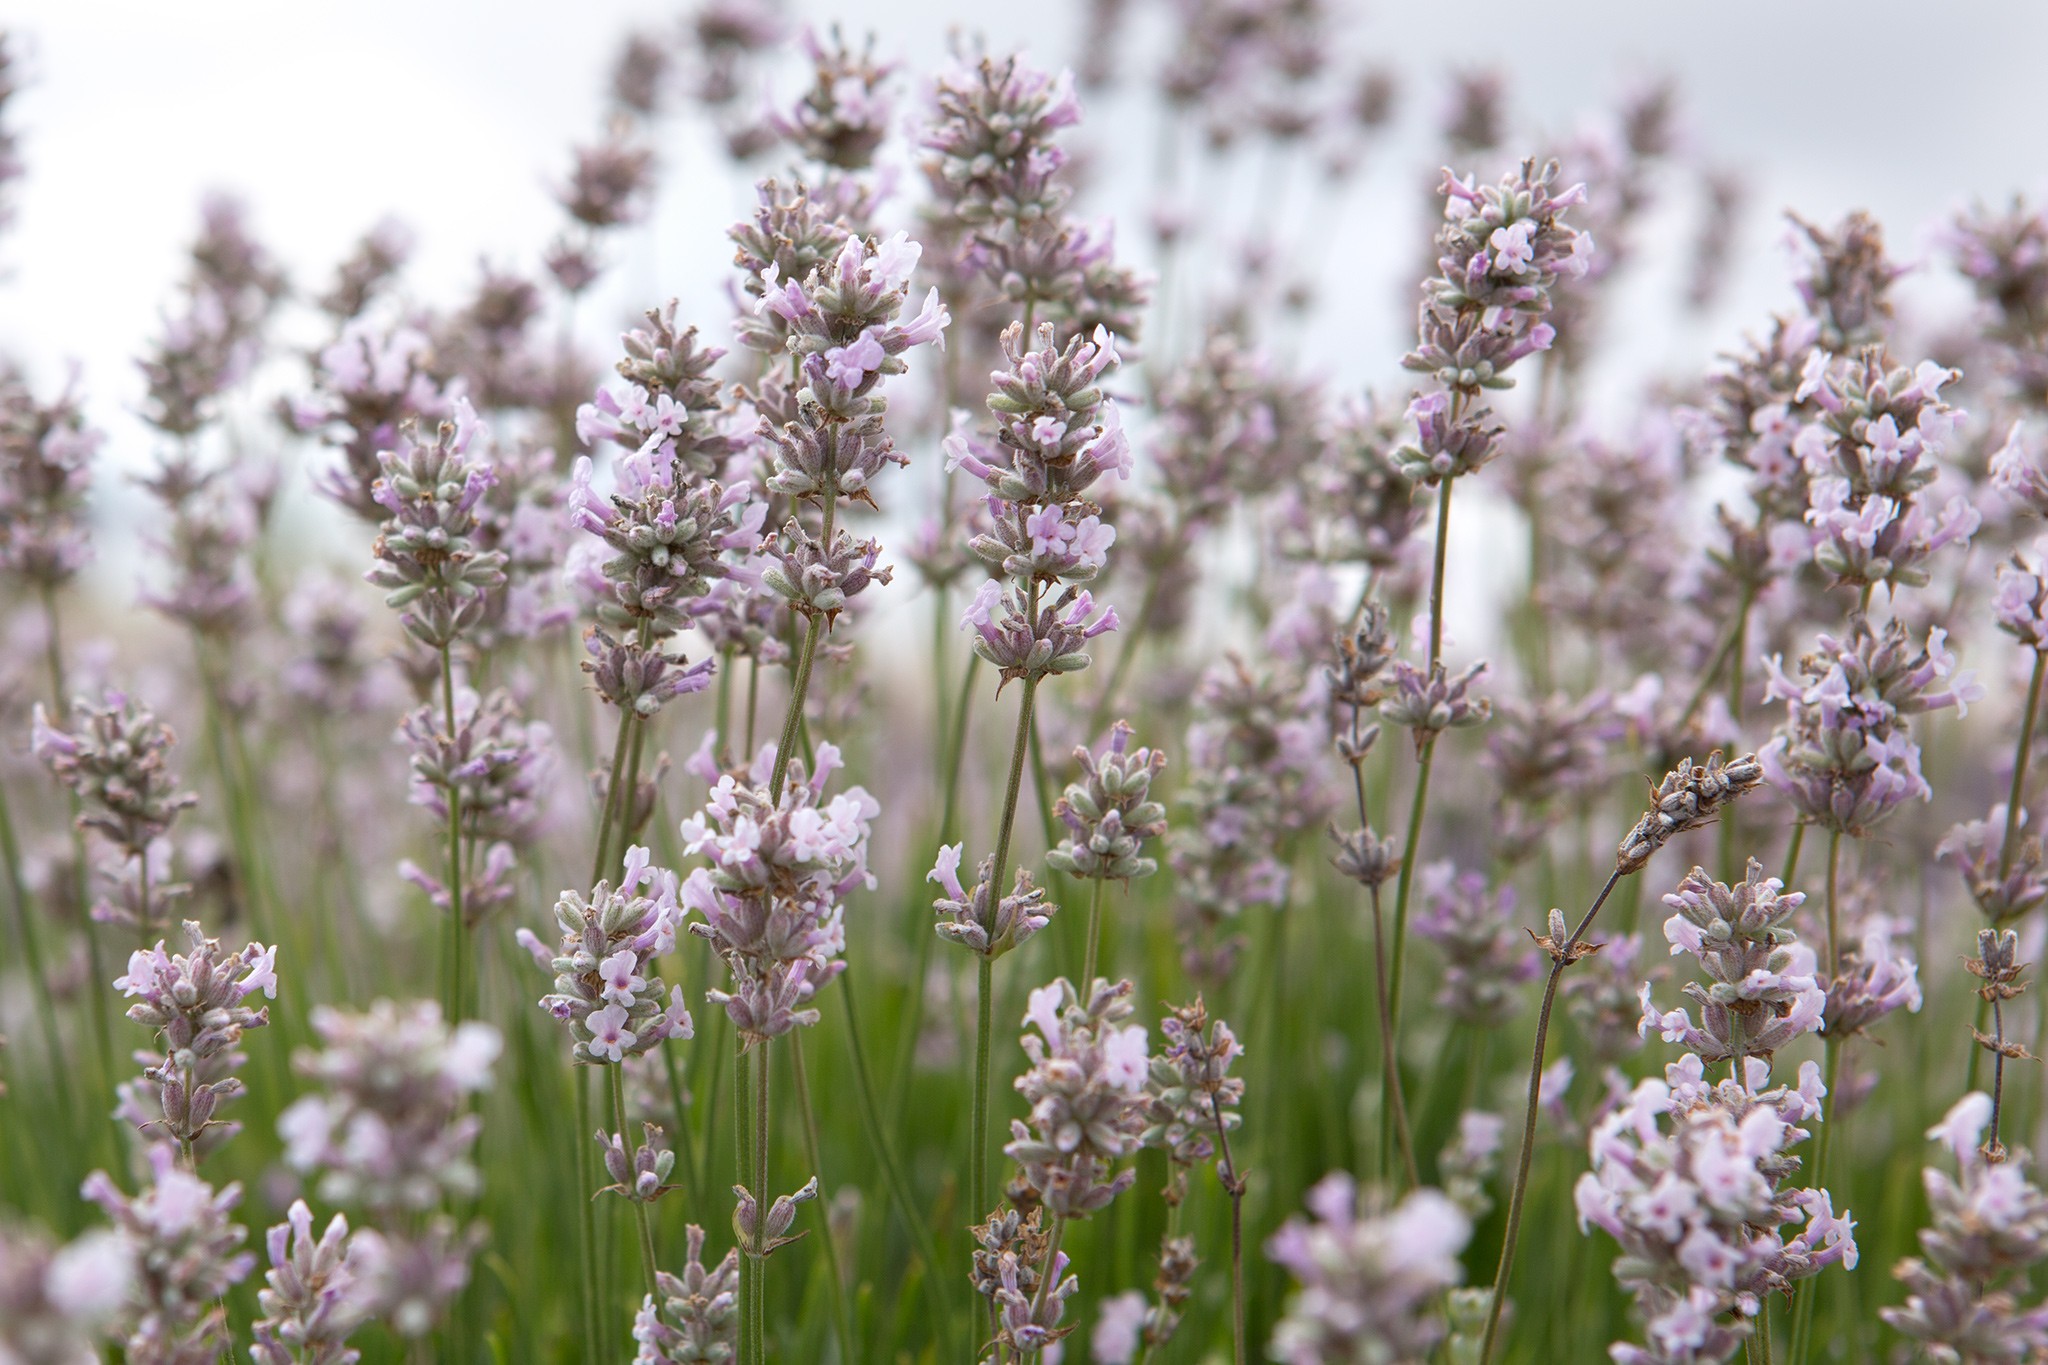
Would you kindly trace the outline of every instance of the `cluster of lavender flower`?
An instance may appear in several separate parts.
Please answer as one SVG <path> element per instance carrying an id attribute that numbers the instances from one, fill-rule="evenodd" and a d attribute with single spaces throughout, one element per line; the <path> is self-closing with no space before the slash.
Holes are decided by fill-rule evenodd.
<path id="1" fill-rule="evenodd" d="M 1553 157 L 1522 155 L 1501 76 L 1464 71 L 1437 125 L 1414 340 L 1379 391 L 1304 340 L 1329 302 L 1342 194 L 1395 115 L 1388 70 L 1343 68 L 1338 6 L 1178 0 L 1147 80 L 1160 135 L 1144 276 L 1085 209 L 1115 146 L 1082 107 L 1131 77 L 1124 2 L 1090 0 L 1077 72 L 962 39 L 905 124 L 891 38 L 791 30 L 776 4 L 710 0 L 621 46 L 597 134 L 569 150 L 551 238 L 441 307 L 414 297 L 407 229 L 378 222 L 321 289 L 295 288 L 237 200 L 213 196 L 139 367 L 145 462 L 110 447 L 88 390 L 0 357 L 0 845 L 7 926 L 0 1053 L 0 1360 L 202 1362 L 244 1352 L 263 1365 L 476 1355 L 670 1362 L 929 1358 L 1005 1364 L 1217 1358 L 1473 1365 L 1600 1352 L 1638 1365 L 1905 1354 L 1971 1364 L 2048 1358 L 2048 1315 L 2028 1277 L 2048 1256 L 2048 1203 L 2028 1174 L 2048 1113 L 2035 1068 L 2048 1014 L 2025 1006 L 2048 893 L 2035 764 L 2048 646 L 2048 211 L 1967 211 L 1941 239 L 1978 309 L 1943 332 L 1920 326 L 1876 220 L 1793 221 L 1794 297 L 1710 374 L 1649 386 L 1628 415 L 1587 400 L 1604 328 L 1679 174 L 1700 178 L 1687 307 L 1712 306 L 1740 188 L 1689 150 L 1672 85 L 1645 85 Z M 624 302 L 635 234 L 666 235 L 661 179 L 687 119 L 709 127 L 747 193 L 722 294 L 733 314 L 701 334 L 676 299 L 637 298 L 604 373 L 576 323 Z M 145 634 L 112 641 L 104 466 L 142 464 Z M 0 31 L 0 233 L 30 160 L 13 121 L 23 45 Z M 1571 1223 L 1618 1246 L 1611 1286 L 1565 1280 L 1584 1253 L 1533 1258 L 1524 1227 L 1569 1242 Z M 932 628 L 927 685 L 891 619 L 896 556 L 914 567 Z M 1888 1139 L 1942 1113 L 1923 1203 L 1898 1195 Z M 1842 1282 L 1926 1217 L 1892 1294 Z M 1526 570 L 1472 523 L 1487 493 L 1526 533 Z M 1635 878 L 1683 855 L 1664 894 L 1661 956 Z M 1461 618 L 1476 579 L 1506 608 L 1504 631 Z M 1216 192 L 1259 167 L 1255 203 Z"/>

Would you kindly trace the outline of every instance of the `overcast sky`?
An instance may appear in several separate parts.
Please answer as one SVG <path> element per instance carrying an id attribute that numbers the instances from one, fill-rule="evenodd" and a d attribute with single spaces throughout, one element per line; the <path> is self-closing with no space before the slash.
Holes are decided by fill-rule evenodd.
<path id="1" fill-rule="evenodd" d="M 131 363 L 178 271 L 204 189 L 226 187 L 250 201 L 256 227 L 302 282 L 318 284 L 362 229 L 386 212 L 401 215 L 420 235 L 413 285 L 423 299 L 449 300 L 473 278 L 478 256 L 530 268 L 560 220 L 547 184 L 598 125 L 608 62 L 627 27 L 671 24 L 679 7 L 659 0 L 179 0 L 10 0 L 4 20 L 30 40 L 29 86 L 12 115 L 29 169 L 15 229 L 0 241 L 0 343 L 47 385 L 76 359 L 123 464 L 142 459 L 147 435 L 123 415 L 140 395 Z M 1324 257 L 1340 308 L 1324 319 L 1309 359 L 1347 381 L 1388 375 L 1399 348 L 1395 283 L 1418 256 L 1417 158 L 1427 155 L 1445 72 L 1455 65 L 1495 64 L 1508 72 L 1519 143 L 1571 128 L 1635 80 L 1665 72 L 1680 80 L 1691 145 L 1702 157 L 1744 168 L 1753 188 L 1732 299 L 1704 331 L 1673 326 L 1659 294 L 1625 321 L 1661 362 L 1703 356 L 1783 301 L 1786 273 L 1778 211 L 1790 205 L 1820 219 L 1866 205 L 1888 223 L 1896 255 L 1922 255 L 1929 227 L 1973 195 L 1997 198 L 2048 184 L 2048 88 L 2037 68 L 2048 47 L 2048 5 L 1979 0 L 1940 4 L 1733 0 L 1709 4 L 1469 1 L 1353 7 L 1344 41 L 1395 66 L 1407 84 L 1399 143 L 1351 194 Z M 670 122 L 660 149 L 667 173 L 655 239 L 630 247 L 608 312 L 584 321 L 594 341 L 634 302 L 678 292 L 711 320 L 729 251 L 720 234 L 746 201 L 704 131 Z M 806 0 L 800 18 L 880 31 L 882 53 L 929 72 L 954 27 L 983 28 L 994 47 L 1026 44 L 1048 65 L 1072 53 L 1078 7 Z M 1098 142 L 1149 167 L 1150 140 L 1118 137 L 1123 106 L 1111 102 L 1090 123 Z M 1134 193 L 1104 207 L 1136 215 L 1145 205 Z M 1674 202 L 1668 232 L 1691 231 Z M 1247 197 L 1240 182 L 1219 212 Z"/>

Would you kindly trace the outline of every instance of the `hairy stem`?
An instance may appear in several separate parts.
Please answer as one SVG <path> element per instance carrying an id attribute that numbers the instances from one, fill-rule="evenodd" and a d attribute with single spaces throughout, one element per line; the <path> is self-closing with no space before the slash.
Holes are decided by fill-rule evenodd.
<path id="1" fill-rule="evenodd" d="M 2044 680 L 2044 674 L 2048 674 L 2048 652 L 2037 652 L 2033 668 L 2014 759 L 2013 774 L 2007 806 L 2005 829 L 2001 845 L 1999 867 L 2001 880 L 2008 876 L 2016 853 L 2032 742 Z"/>
<path id="2" fill-rule="evenodd" d="M 1805 1365 L 1810 1347 L 1820 1279 L 1806 1281 L 1799 1289 L 1788 1347 L 1788 1365 Z M 1825 1189 L 1826 1171 L 1831 1149 L 1833 1132 L 1827 1114 L 1823 1111 L 1811 1179 L 1811 1188 Z M 1826 1039 L 1824 1049 L 1824 1086 L 1823 1109 L 1827 1108 L 1836 1087 L 1841 1049 L 1839 1039 Z"/>
<path id="3" fill-rule="evenodd" d="M 779 802 L 783 792 L 790 760 L 794 752 L 818 645 L 826 623 L 822 613 L 813 612 L 810 616 L 792 682 L 791 693 L 775 757 L 769 789 L 772 799 Z M 836 493 L 828 491 L 823 502 L 823 525 L 821 543 L 830 552 L 835 523 Z"/>
<path id="4" fill-rule="evenodd" d="M 589 1193 L 596 1185 L 590 1150 L 590 1134 L 594 1131 L 591 1118 L 590 1068 L 579 1066 L 576 1070 L 576 1124 L 574 1148 L 578 1179 L 579 1247 L 579 1269 L 582 1282 L 582 1327 L 586 1359 L 601 1359 L 600 1337 L 602 1317 L 596 1259 L 595 1208 Z"/>
<path id="5" fill-rule="evenodd" d="M 1101 934 L 1101 911 L 1105 878 L 1097 877 L 1092 880 L 1083 970 L 1079 982 L 1084 995 L 1091 990 L 1097 968 L 1098 950 Z"/>
<path id="6" fill-rule="evenodd" d="M 661 1302 L 656 1278 L 657 1262 L 652 1232 L 649 1207 L 645 1201 L 628 1197 L 635 1211 L 642 1264 L 645 1291 L 656 1303 Z M 627 1132 L 627 1119 L 624 1092 L 623 1064 L 607 1066 L 612 1116 L 620 1142 L 630 1147 L 631 1140 Z"/>
<path id="7" fill-rule="evenodd" d="M 1242 1209 L 1246 1180 L 1237 1168 L 1216 1092 L 1212 1089 L 1209 1094 L 1211 1112 L 1218 1139 L 1220 1156 L 1218 1175 L 1231 1199 L 1231 1262 L 1233 1353 L 1233 1365 L 1246 1365 L 1246 1312 L 1243 1269 L 1243 1230 Z"/>
<path id="8" fill-rule="evenodd" d="M 858 1358 L 853 1349 L 853 1332 L 845 1297 L 845 1281 L 837 1243 L 830 1226 L 829 1199 L 820 1199 L 818 1215 L 829 1275 L 834 1330 L 839 1344 L 841 1360 L 847 1365 L 856 1365 Z M 807 1161 L 813 1174 L 823 1181 L 823 1169 L 816 1117 L 809 1089 L 802 1042 L 801 1029 L 789 1034 L 794 1082 L 801 1114 Z"/>
<path id="9" fill-rule="evenodd" d="M 1577 946 L 1624 873 L 1618 867 L 1610 875 L 1564 945 L 1552 945 L 1553 964 L 1547 978 L 1535 1036 L 1525 1110 L 1525 1120 L 1516 1178 L 1512 1189 L 1501 1257 L 1496 1273 L 1479 1363 L 1489 1365 L 1499 1336 L 1503 1308 L 1516 1251 L 1533 1153 L 1549 1027 L 1561 976 L 1572 960 L 1572 950 Z"/>
<path id="10" fill-rule="evenodd" d="M 735 1034 L 735 1146 L 740 1186 L 747 1187 L 752 1182 L 754 1089 L 752 1059 L 745 1037 Z M 756 1358 L 755 1318 L 756 1300 L 759 1294 L 758 1261 L 746 1248 L 742 1248 L 738 1302 L 739 1360 L 743 1365 L 751 1365 Z M 757 1202 L 757 1216 L 763 1213 Z"/>
<path id="11" fill-rule="evenodd" d="M 978 1221 L 988 1213 L 988 1150 L 990 1063 L 992 1024 L 992 960 L 984 955 L 979 962 L 975 1095 L 973 1106 L 971 1175 L 972 1217 Z M 990 916 L 994 917 L 1000 905 L 1022 779 L 1028 757 L 1037 679 L 1028 676 L 1023 682 L 1004 803 L 999 825 L 987 896 Z M 1034 586 L 1031 616 L 1036 618 L 1036 591 Z"/>
<path id="12" fill-rule="evenodd" d="M 447 852 L 447 884 L 450 900 L 449 919 L 445 942 L 446 958 L 445 980 L 446 984 L 445 1013 L 451 1023 L 462 1016 L 464 961 L 467 934 L 464 916 L 462 885 L 463 870 L 461 824 L 461 801 L 459 789 L 451 779 L 447 789 L 448 839 Z M 451 645 L 444 641 L 440 651 L 440 663 L 445 731 L 452 749 L 457 731 Z"/>
<path id="13" fill-rule="evenodd" d="M 1398 1143 L 1408 1189 L 1417 1188 L 1420 1183 L 1410 1124 L 1406 1111 L 1396 1049 L 1388 1011 L 1388 989 L 1380 888 L 1376 883 L 1370 891 L 1372 913 L 1375 969 L 1375 998 L 1378 1009 L 1383 1071 L 1383 1112 L 1390 1114 L 1393 1131 Z M 1383 1138 L 1380 1159 L 1383 1175 L 1388 1155 Z"/>

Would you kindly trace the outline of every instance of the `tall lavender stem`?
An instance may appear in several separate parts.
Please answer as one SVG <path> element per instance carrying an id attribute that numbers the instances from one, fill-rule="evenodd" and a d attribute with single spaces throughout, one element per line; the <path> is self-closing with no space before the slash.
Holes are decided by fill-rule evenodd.
<path id="1" fill-rule="evenodd" d="M 1217 1173 L 1231 1199 L 1231 1255 L 1233 1354 L 1234 1365 L 1246 1365 L 1246 1314 L 1243 1269 L 1243 1227 L 1242 1208 L 1247 1180 L 1237 1169 L 1217 1094 L 1213 1089 L 1209 1095 L 1211 1114 L 1217 1134 L 1221 1159 Z M 1412 1154 L 1410 1160 L 1412 1185 Z"/>
<path id="2" fill-rule="evenodd" d="M 988 1214 L 988 1141 L 991 1037 L 992 1031 L 992 958 L 982 956 L 977 980 L 978 1012 L 975 1091 L 973 1104 L 971 1178 L 970 1186 L 975 1217 Z M 1024 770 L 1028 760 L 1037 678 L 1028 676 L 1023 679 L 1016 730 L 991 873 L 987 880 L 992 912 L 998 907 L 1007 867 L 1011 841 Z M 1034 580 L 1030 595 L 1031 616 L 1036 619 L 1038 589 Z"/>
<path id="3" fill-rule="evenodd" d="M 832 1234 L 828 1207 L 821 1205 L 819 1212 L 830 1284 L 834 1331 L 838 1341 L 842 1360 L 850 1363 L 857 1359 L 853 1351 L 852 1328 L 845 1300 L 845 1283 L 837 1244 Z M 815 1112 L 808 1082 L 800 1029 L 789 1035 L 794 1082 L 802 1118 L 807 1160 L 814 1173 L 822 1172 L 821 1151 Z"/>
<path id="4" fill-rule="evenodd" d="M 2018 844 L 2018 834 L 2032 743 L 2044 681 L 2048 674 L 2048 651 L 2037 651 L 2014 757 L 2014 768 L 2006 814 L 2005 830 L 2000 850 L 1999 869 L 2001 881 L 2009 875 Z"/>
<path id="5" fill-rule="evenodd" d="M 1820 1129 L 1814 1161 L 1811 1188 L 1824 1189 L 1834 1127 L 1829 1121 L 1839 1068 L 1841 1040 L 1831 1029 L 1824 1039 L 1824 1091 L 1821 1101 Z M 1788 1351 L 1789 1365 L 1805 1365 L 1810 1345 L 1820 1281 L 1802 1286 L 1794 1312 Z M 1828 930 L 1828 979 L 1832 981 L 1840 974 L 1837 952 L 1837 897 L 1841 833 L 1838 829 L 1830 833 L 1825 905 Z"/>
<path id="6" fill-rule="evenodd" d="M 462 881 L 463 867 L 461 840 L 461 799 L 459 786 L 451 781 L 447 788 L 448 813 L 447 884 L 450 898 L 449 923 L 445 940 L 444 978 L 446 993 L 444 1014 L 451 1021 L 461 1019 L 462 1012 L 465 939 Z M 451 745 L 456 740 L 457 728 L 451 644 L 445 641 L 439 651 L 444 723 Z"/>
<path id="7" fill-rule="evenodd" d="M 1539 1013 L 1528 1086 L 1522 1142 L 1515 1181 L 1511 1195 L 1503 1247 L 1488 1308 L 1488 1319 L 1479 1360 L 1484 1365 L 1492 1359 L 1499 1332 L 1504 1301 L 1516 1251 L 1532 1159 L 1550 1020 L 1562 972 L 1573 962 L 1583 936 L 1625 871 L 1617 866 L 1564 944 L 1549 944 L 1553 959 Z"/>
<path id="8" fill-rule="evenodd" d="M 793 676 L 789 703 L 776 753 L 769 787 L 772 800 L 779 801 L 785 784 L 789 762 L 794 751 L 818 644 L 824 628 L 824 614 L 815 612 L 810 615 Z M 823 528 L 820 542 L 828 547 L 832 545 L 836 507 L 836 495 L 828 490 L 823 502 Z"/>
<path id="9" fill-rule="evenodd" d="M 1397 1053 L 1401 1011 L 1407 914 L 1438 731 L 1424 733 L 1402 860 L 1397 881 L 1389 989 L 1388 1017 Z M 1430 602 L 1430 644 L 1427 673 L 1433 676 L 1441 660 L 1443 604 L 1452 478 L 1440 483 Z M 1461 396 L 1453 401 L 1453 420 L 1462 403 Z"/>
<path id="10" fill-rule="evenodd" d="M 633 1199 L 642 1264 L 646 1292 L 659 1300 L 659 1289 L 656 1279 L 657 1266 L 648 1201 Z M 627 1130 L 623 1066 L 615 1065 L 607 1067 L 613 1123 L 622 1140 Z"/>

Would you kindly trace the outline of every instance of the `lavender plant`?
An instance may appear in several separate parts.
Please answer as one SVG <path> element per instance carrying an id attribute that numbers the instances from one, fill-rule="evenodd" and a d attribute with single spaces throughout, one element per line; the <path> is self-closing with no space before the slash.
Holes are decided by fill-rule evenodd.
<path id="1" fill-rule="evenodd" d="M 1074 26 L 1037 14 L 1029 57 L 961 26 L 943 63 L 893 14 L 869 34 L 776 4 L 696 1 L 607 45 L 585 84 L 598 120 L 526 155 L 533 203 L 464 238 L 475 194 L 440 193 L 415 230 L 368 207 L 324 264 L 255 225 L 297 223 L 273 176 L 181 214 L 117 155 L 71 156 L 75 43 L 0 31 L 0 230 L 0 291 L 62 285 L 43 167 L 83 163 L 128 192 L 126 269 L 171 263 L 156 321 L 20 319 L 0 348 L 0 824 L 0 1356 L 29 1360 L 558 1361 L 1172 1360 L 2031 1360 L 2048 1348 L 2034 1289 L 2046 1000 L 2029 979 L 2047 903 L 2035 754 L 2048 647 L 2048 217 L 1996 193 L 1941 220 L 1920 265 L 1889 253 L 1910 219 L 1788 217 L 1790 291 L 1771 316 L 1737 315 L 1757 246 L 1746 206 L 1786 163 L 1728 164 L 1676 80 L 1634 84 L 1566 137 L 1531 140 L 1520 60 L 1431 78 L 1340 4 L 1089 0 Z M 1373 177 L 1421 175 L 1395 125 L 1411 111 L 1431 156 L 1430 254 L 1405 356 L 1374 324 L 1375 243 L 1422 235 Z M 435 87 L 407 103 L 411 143 L 458 190 L 505 154 L 487 138 L 450 159 Z M 1016 1089 L 995 1089 L 995 1019 L 1028 1016 Z M 1631 879 L 1668 845 L 1690 871 L 1658 905 Z M 698 202 L 740 204 L 721 254 L 694 249 Z M 1917 1187 L 1902 1142 L 1928 1127 L 1952 1153 Z M 1837 66 L 1875 70 L 1870 25 L 1832 33 Z M 133 353 L 131 420 L 95 346 Z M 1512 1175 L 1501 1090 L 1527 1080 Z M 140 1025 L 136 1070 L 114 1065 L 119 1007 Z M 1598 83 L 1574 50 L 1544 85 Z M 69 374 L 47 340 L 77 334 L 86 363 Z M 289 115 L 283 88 L 246 102 L 254 119 Z M 1500 1046 L 1531 1031 L 1526 1079 Z"/>

